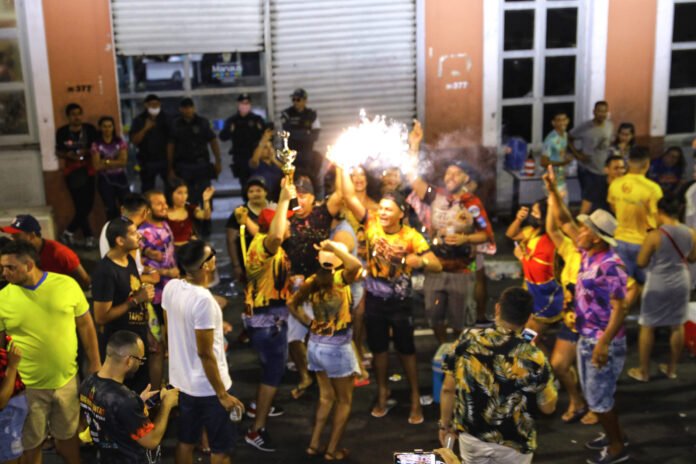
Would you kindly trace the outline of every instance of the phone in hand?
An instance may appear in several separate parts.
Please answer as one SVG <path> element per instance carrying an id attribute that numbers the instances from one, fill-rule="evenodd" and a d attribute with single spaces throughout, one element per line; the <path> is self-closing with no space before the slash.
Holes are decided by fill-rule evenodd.
<path id="1" fill-rule="evenodd" d="M 393 464 L 444 464 L 444 462 L 439 454 L 435 452 L 427 452 L 420 450 L 416 450 L 408 452 L 395 452 Z"/>
<path id="2" fill-rule="evenodd" d="M 531 329 L 527 328 L 525 328 L 522 332 L 521 337 L 525 340 L 530 343 L 533 343 L 538 335 L 537 332 Z"/>

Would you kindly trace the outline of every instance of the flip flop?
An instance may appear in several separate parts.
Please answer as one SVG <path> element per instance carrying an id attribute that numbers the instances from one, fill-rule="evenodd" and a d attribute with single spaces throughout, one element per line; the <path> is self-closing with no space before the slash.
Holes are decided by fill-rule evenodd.
<path id="1" fill-rule="evenodd" d="M 365 386 L 370 385 L 371 382 L 370 382 L 369 378 L 360 378 L 356 377 L 354 380 L 354 387 L 361 387 Z"/>
<path id="2" fill-rule="evenodd" d="M 569 424 L 574 423 L 578 421 L 587 414 L 589 410 L 588 409 L 587 407 L 583 407 L 583 408 L 576 410 L 568 417 L 564 417 L 562 416 L 561 418 L 564 423 Z"/>
<path id="3" fill-rule="evenodd" d="M 594 425 L 598 423 L 598 419 L 596 415 L 590 411 L 586 414 L 586 415 L 581 418 L 580 423 L 584 425 Z"/>
<path id="4" fill-rule="evenodd" d="M 318 448 L 314 448 L 310 446 L 308 446 L 305 451 L 306 455 L 311 457 L 315 457 L 320 455 L 325 454 L 326 451 L 325 448 L 320 447 Z"/>
<path id="5" fill-rule="evenodd" d="M 349 455 L 350 453 L 348 449 L 344 448 L 342 448 L 342 449 L 334 451 L 335 452 L 331 453 L 326 452 L 324 455 L 324 460 L 327 461 L 342 461 L 346 459 Z"/>
<path id="6" fill-rule="evenodd" d="M 397 404 L 397 400 L 391 398 L 387 400 L 386 405 L 382 413 L 376 413 L 374 409 L 371 411 L 371 415 L 376 418 L 382 418 L 386 416 L 392 408 L 393 409 Z"/>
<path id="7" fill-rule="evenodd" d="M 661 363 L 660 365 L 659 363 L 659 369 L 661 373 L 665 375 L 668 379 L 674 380 L 678 378 L 676 373 L 669 374 L 668 364 Z"/>
<path id="8" fill-rule="evenodd" d="M 627 371 L 627 375 L 632 379 L 637 381 L 645 383 L 649 381 L 649 378 L 644 378 L 641 373 L 639 369 L 640 368 L 632 368 Z"/>
<path id="9" fill-rule="evenodd" d="M 424 418 L 422 414 L 418 419 L 414 419 L 413 416 L 409 416 L 408 421 L 409 424 L 412 425 L 419 425 L 423 423 L 424 423 Z"/>

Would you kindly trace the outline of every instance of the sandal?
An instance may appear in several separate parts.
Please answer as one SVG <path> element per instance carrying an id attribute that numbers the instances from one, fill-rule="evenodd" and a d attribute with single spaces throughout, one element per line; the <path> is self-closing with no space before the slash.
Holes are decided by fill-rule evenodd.
<path id="1" fill-rule="evenodd" d="M 324 455 L 324 460 L 327 461 L 342 461 L 346 459 L 349 455 L 350 454 L 348 449 L 344 448 L 342 448 L 342 449 L 334 451 L 333 453 L 326 452 Z"/>
<path id="2" fill-rule="evenodd" d="M 595 413 L 591 412 L 593 411 L 588 411 L 582 418 L 580 421 L 581 424 L 586 425 L 594 425 L 598 423 L 599 422 L 598 418 Z"/>
<path id="3" fill-rule="evenodd" d="M 326 453 L 326 449 L 322 447 L 316 448 L 309 446 L 308 446 L 305 451 L 306 455 L 311 457 L 315 457 Z"/>
<path id="4" fill-rule="evenodd" d="M 567 412 L 563 414 L 561 418 L 564 423 L 569 424 L 574 423 L 578 421 L 584 417 L 589 411 L 586 405 L 585 407 L 576 410 L 571 413 Z"/>
<path id="5" fill-rule="evenodd" d="M 676 373 L 669 374 L 669 366 L 666 364 L 662 363 L 660 364 L 659 365 L 659 369 L 661 373 L 665 375 L 668 379 L 674 380 L 678 378 Z"/>
<path id="6" fill-rule="evenodd" d="M 421 414 L 420 416 L 416 416 L 416 418 L 413 417 L 415 416 L 409 416 L 408 421 L 409 424 L 412 425 L 419 425 L 423 423 L 424 421 L 424 416 Z"/>
<path id="7" fill-rule="evenodd" d="M 393 409 L 397 404 L 397 400 L 391 398 L 387 400 L 384 410 L 381 412 L 375 412 L 376 406 L 372 409 L 371 414 L 373 417 L 378 418 L 382 418 L 386 416 L 392 408 Z"/>
<path id="8" fill-rule="evenodd" d="M 639 368 L 632 368 L 627 371 L 627 375 L 634 380 L 645 383 L 649 381 L 649 377 L 643 377 L 643 376 Z"/>

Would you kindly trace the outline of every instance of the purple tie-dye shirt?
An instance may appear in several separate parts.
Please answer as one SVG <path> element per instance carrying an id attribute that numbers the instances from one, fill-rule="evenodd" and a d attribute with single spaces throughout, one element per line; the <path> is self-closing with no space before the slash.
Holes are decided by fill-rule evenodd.
<path id="1" fill-rule="evenodd" d="M 582 337 L 598 340 L 608 326 L 612 310 L 610 299 L 625 299 L 626 291 L 627 276 L 624 263 L 614 251 L 610 249 L 590 256 L 586 251 L 581 250 L 582 260 L 575 291 L 576 327 Z M 620 338 L 626 335 L 622 326 L 615 338 Z"/>
<path id="2" fill-rule="evenodd" d="M 156 261 L 146 257 L 145 253 L 142 253 L 142 261 L 143 265 L 152 267 L 154 269 L 168 269 L 176 266 L 174 254 L 174 247 L 173 234 L 168 224 L 165 221 L 161 227 L 145 221 L 138 229 L 142 236 L 141 248 L 143 252 L 148 249 L 155 250 L 163 253 L 163 261 Z M 153 300 L 153 304 L 160 304 L 163 288 L 170 279 L 167 277 L 161 277 L 159 283 L 155 285 L 155 295 Z"/>

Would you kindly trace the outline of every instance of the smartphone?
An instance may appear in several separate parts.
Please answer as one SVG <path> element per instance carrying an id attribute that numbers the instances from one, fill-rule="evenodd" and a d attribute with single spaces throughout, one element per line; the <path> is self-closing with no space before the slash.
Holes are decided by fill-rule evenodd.
<path id="1" fill-rule="evenodd" d="M 418 450 L 410 452 L 398 452 L 394 453 L 394 464 L 438 464 L 445 463 L 439 455 L 434 452 L 426 452 Z"/>
<path id="2" fill-rule="evenodd" d="M 522 333 L 522 338 L 530 343 L 533 343 L 536 338 L 538 334 L 534 330 L 527 328 L 525 328 Z"/>

